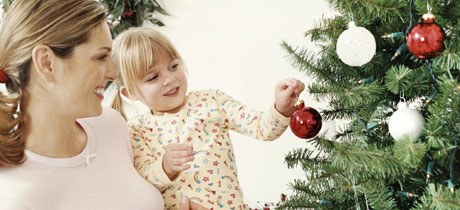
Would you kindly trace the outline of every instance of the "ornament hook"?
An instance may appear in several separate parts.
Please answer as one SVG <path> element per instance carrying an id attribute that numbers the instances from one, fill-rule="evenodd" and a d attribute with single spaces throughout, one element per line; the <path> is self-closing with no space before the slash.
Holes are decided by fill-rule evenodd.
<path id="1" fill-rule="evenodd" d="M 352 11 L 348 12 L 348 18 L 349 22 L 348 20 L 349 24 L 348 22 L 348 28 L 350 28 L 350 22 L 353 22 L 354 24 L 354 16 L 352 12 L 350 12 Z"/>
<path id="2" fill-rule="evenodd" d="M 406 100 L 404 94 L 404 90 L 401 90 L 399 97 L 400 97 L 400 102 L 406 102 Z"/>
<path id="3" fill-rule="evenodd" d="M 429 3 L 429 0 L 427 0 L 427 9 L 428 13 L 431 13 L 432 12 L 432 8 Z"/>

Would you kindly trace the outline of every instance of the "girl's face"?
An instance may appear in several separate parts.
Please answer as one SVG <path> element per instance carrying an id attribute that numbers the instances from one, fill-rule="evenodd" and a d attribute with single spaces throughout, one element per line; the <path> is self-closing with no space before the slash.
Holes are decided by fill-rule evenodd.
<path id="1" fill-rule="evenodd" d="M 160 49 L 160 53 L 158 57 L 159 60 L 156 66 L 147 71 L 145 75 L 141 76 L 140 81 L 135 85 L 134 96 L 150 108 L 153 112 L 157 112 L 157 114 L 165 113 L 174 113 L 180 110 L 184 105 L 188 86 L 185 69 L 178 59 L 174 59 L 167 53 Z"/>
<path id="2" fill-rule="evenodd" d="M 110 54 L 112 46 L 112 41 L 110 31 L 107 25 L 104 23 L 92 30 L 89 41 L 75 47 L 72 56 L 66 59 L 59 59 L 55 67 L 62 70 L 57 73 L 57 87 L 54 88 L 55 94 L 53 97 L 54 103 L 58 106 L 56 111 L 62 110 L 76 118 L 92 117 L 100 115 L 102 112 L 103 91 L 107 81 L 115 79 L 116 75 Z"/>

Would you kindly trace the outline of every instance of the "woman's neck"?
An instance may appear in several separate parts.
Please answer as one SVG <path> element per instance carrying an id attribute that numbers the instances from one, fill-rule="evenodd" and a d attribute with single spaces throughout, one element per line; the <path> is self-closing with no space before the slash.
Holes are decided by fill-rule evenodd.
<path id="1" fill-rule="evenodd" d="M 23 136 L 26 140 L 26 150 L 28 150 L 41 155 L 53 158 L 68 158 L 78 155 L 84 148 L 86 146 L 87 140 L 86 134 L 82 127 L 75 121 L 77 119 L 67 118 L 60 113 L 52 106 L 48 103 L 29 103 L 23 114 L 24 124 Z"/>

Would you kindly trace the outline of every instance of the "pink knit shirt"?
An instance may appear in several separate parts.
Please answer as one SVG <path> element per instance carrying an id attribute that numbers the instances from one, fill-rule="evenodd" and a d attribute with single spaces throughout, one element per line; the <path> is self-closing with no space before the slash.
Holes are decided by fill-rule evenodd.
<path id="1" fill-rule="evenodd" d="M 158 190 L 139 176 L 133 166 L 132 159 L 132 150 L 129 141 L 127 125 L 117 112 L 109 108 L 104 108 L 103 114 L 98 117 L 77 120 L 79 124 L 83 127 L 87 135 L 87 145 L 79 155 L 71 158 L 50 158 L 26 150 L 27 160 L 22 166 L 7 168 L 0 168 L 0 209 L 15 210 L 104 210 L 126 210 L 130 209 L 141 210 L 159 210 L 164 208 L 162 196 Z"/>

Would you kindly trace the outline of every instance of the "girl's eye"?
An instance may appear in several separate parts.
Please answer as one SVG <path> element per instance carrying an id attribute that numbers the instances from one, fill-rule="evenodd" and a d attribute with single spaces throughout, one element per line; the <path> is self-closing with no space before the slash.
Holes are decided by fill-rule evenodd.
<path id="1" fill-rule="evenodd" d="M 155 80 L 158 76 L 159 75 L 154 75 L 154 76 L 148 79 L 147 81 L 151 81 Z"/>
<path id="2" fill-rule="evenodd" d="M 172 70 L 176 69 L 179 65 L 180 64 L 173 64 L 171 67 Z"/>
<path id="3" fill-rule="evenodd" d="M 108 56 L 109 55 L 103 55 L 99 57 L 98 56 L 98 60 L 103 61 L 105 61 Z"/>

